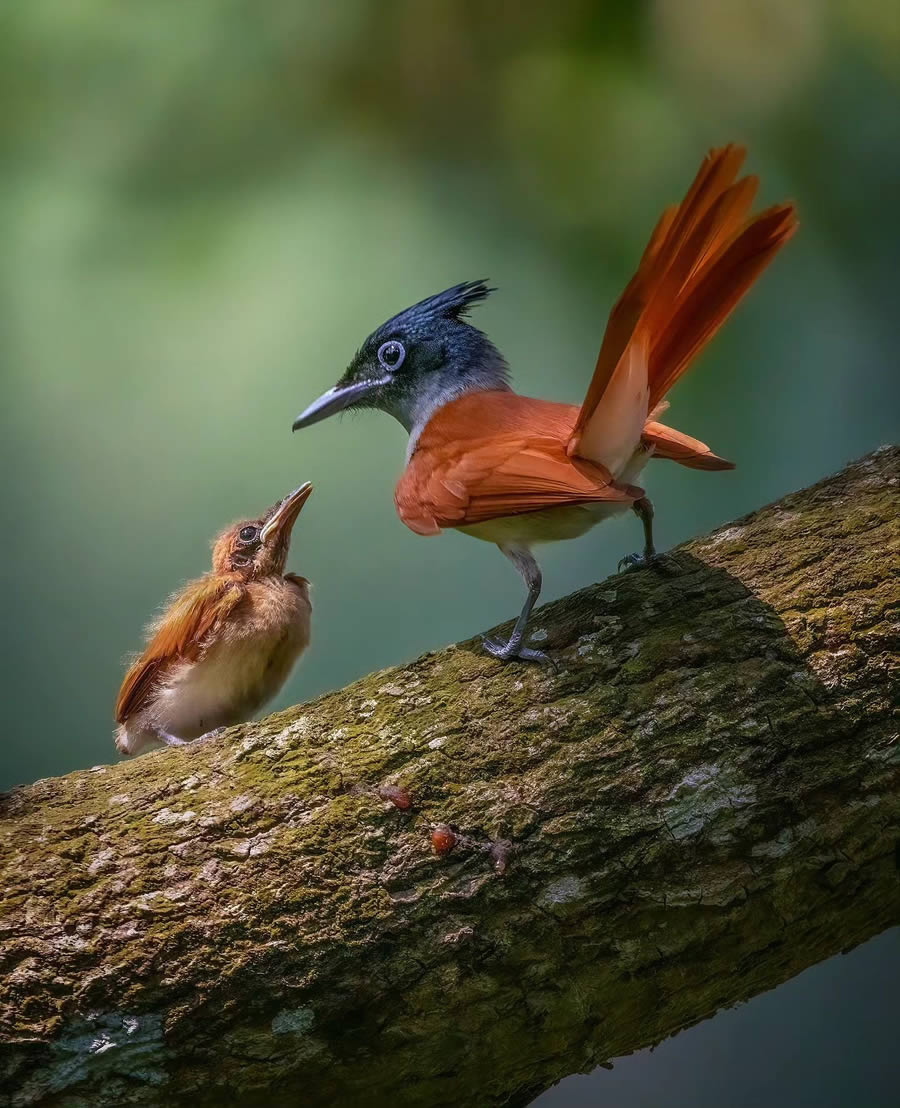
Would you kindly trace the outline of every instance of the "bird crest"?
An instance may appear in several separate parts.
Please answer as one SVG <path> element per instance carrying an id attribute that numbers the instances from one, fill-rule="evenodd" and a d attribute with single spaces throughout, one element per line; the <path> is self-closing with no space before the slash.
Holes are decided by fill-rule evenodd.
<path id="1" fill-rule="evenodd" d="M 421 325 L 434 320 L 443 319 L 461 323 L 474 305 L 486 299 L 496 289 L 488 285 L 485 278 L 473 281 L 460 283 L 422 300 L 401 312 L 379 328 L 379 333 L 413 324 Z"/>

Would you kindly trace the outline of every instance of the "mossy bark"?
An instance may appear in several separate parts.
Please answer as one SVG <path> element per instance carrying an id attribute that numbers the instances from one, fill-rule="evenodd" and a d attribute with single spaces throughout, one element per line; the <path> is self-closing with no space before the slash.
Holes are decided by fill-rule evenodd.
<path id="1" fill-rule="evenodd" d="M 675 573 L 643 571 L 616 577 L 539 610 L 533 637 L 558 660 L 560 670 L 496 663 L 472 641 L 367 678 L 339 692 L 230 732 L 213 742 L 19 788 L 2 799 L 0 1075 L 7 1105 L 87 1105 L 458 1106 L 521 1105 L 560 1077 L 653 1043 L 900 921 L 900 744 L 897 740 L 900 450 L 883 449 L 826 481 L 675 551 Z M 442 822 L 460 837 L 450 854 L 435 855 L 429 833 Z M 405 812 L 377 793 L 388 784 L 407 790 L 414 805 Z"/>

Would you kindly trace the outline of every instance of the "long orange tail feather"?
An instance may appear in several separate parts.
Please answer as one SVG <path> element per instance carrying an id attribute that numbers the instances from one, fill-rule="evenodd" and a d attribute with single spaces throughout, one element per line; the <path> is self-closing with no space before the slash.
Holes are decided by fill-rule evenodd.
<path id="1" fill-rule="evenodd" d="M 649 402 L 651 407 L 661 400 L 726 320 L 738 303 L 779 250 L 795 232 L 797 223 L 793 205 L 783 204 L 769 209 L 751 219 L 695 272 L 676 297 L 669 318 L 653 332 L 648 367 L 650 389 Z"/>
<path id="2" fill-rule="evenodd" d="M 746 154 L 742 147 L 731 145 L 710 151 L 680 206 L 666 208 L 652 235 L 635 274 L 611 311 L 594 374 L 566 451 L 601 462 L 621 444 L 609 445 L 610 416 L 625 404 L 640 405 L 638 424 L 654 409 L 720 327 L 768 263 L 797 228 L 794 206 L 785 203 L 747 219 L 759 183 L 754 175 L 735 180 Z M 656 450 L 659 456 L 675 457 L 663 450 L 680 452 L 683 462 L 710 468 L 715 457 L 704 445 L 695 459 L 685 443 L 698 443 L 686 436 L 678 448 L 664 435 Z M 637 388 L 636 350 L 645 362 L 646 388 Z M 664 428 L 668 436 L 680 434 Z"/>

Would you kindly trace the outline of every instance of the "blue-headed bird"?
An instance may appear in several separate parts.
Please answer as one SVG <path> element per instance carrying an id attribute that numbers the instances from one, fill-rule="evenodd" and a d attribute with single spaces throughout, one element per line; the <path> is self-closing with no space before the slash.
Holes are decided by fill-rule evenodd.
<path id="1" fill-rule="evenodd" d="M 797 228 L 794 207 L 787 203 L 748 215 L 759 182 L 753 175 L 737 179 L 746 152 L 731 144 L 709 152 L 682 203 L 666 209 L 653 232 L 635 273 L 611 311 L 590 386 L 580 407 L 517 395 L 510 387 L 507 361 L 487 337 L 465 320 L 469 309 L 492 291 L 483 280 L 461 284 L 426 299 L 388 320 L 367 338 L 342 378 L 294 421 L 295 431 L 346 409 L 376 408 L 394 415 L 409 433 L 406 467 L 395 490 L 395 504 L 401 520 L 418 535 L 433 535 L 448 527 L 496 544 L 523 576 L 528 596 L 507 642 L 485 640 L 485 649 L 499 659 L 547 660 L 545 654 L 524 645 L 527 622 L 541 589 L 541 572 L 531 550 L 538 543 L 575 538 L 613 514 L 632 508 L 644 525 L 644 551 L 622 559 L 629 567 L 650 564 L 657 558 L 653 537 L 651 501 L 635 483 L 651 457 L 669 459 L 698 470 L 732 469 L 703 442 L 659 422 L 667 394 L 720 327 L 752 284 Z"/>

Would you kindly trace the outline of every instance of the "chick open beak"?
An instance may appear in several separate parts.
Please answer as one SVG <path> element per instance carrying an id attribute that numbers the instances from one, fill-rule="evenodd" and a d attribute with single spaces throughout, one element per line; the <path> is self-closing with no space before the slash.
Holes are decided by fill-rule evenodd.
<path id="1" fill-rule="evenodd" d="M 292 528 L 302 508 L 314 488 L 310 482 L 306 482 L 285 497 L 260 530 L 260 541 L 265 543 L 273 536 L 289 535 Z"/>
<path id="2" fill-rule="evenodd" d="M 307 427 L 347 408 L 363 396 L 386 383 L 389 378 L 385 378 L 358 382 L 343 386 L 336 386 L 324 393 L 296 418 L 292 426 L 293 431 Z"/>

